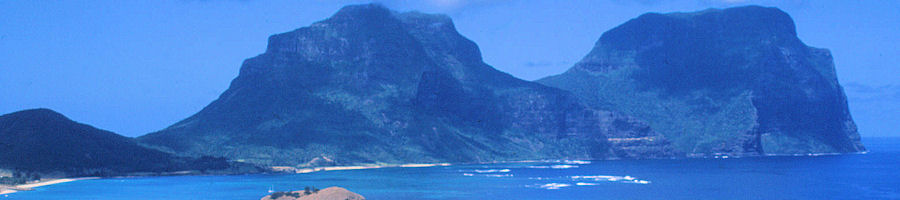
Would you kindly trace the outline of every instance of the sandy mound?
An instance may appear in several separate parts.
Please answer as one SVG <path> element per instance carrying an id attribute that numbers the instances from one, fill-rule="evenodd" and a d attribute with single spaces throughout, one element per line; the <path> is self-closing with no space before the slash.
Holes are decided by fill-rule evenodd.
<path id="1" fill-rule="evenodd" d="M 260 199 L 263 200 L 366 200 L 363 196 L 340 187 L 329 187 L 307 195 L 304 191 L 282 192 L 277 192 L 266 196 Z"/>

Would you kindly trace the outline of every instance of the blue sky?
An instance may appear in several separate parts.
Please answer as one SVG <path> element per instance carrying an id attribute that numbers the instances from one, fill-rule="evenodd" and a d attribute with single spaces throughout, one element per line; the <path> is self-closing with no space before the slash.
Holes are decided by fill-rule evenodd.
<path id="1" fill-rule="evenodd" d="M 0 1 L 0 114 L 41 107 L 54 109 L 77 121 L 129 136 L 137 136 L 162 129 L 200 110 L 225 90 L 237 74 L 242 60 L 264 52 L 268 35 L 290 31 L 328 17 L 344 5 L 369 1 L 258 1 L 254 0 L 234 1 L 93 1 Z M 847 91 L 852 113 L 863 136 L 900 136 L 897 123 L 900 119 L 900 49 L 900 1 L 824 1 L 676 0 L 672 1 L 640 0 L 515 1 L 509 0 L 391 0 L 378 2 L 398 11 L 416 10 L 433 13 L 445 13 L 453 18 L 459 32 L 478 43 L 488 64 L 523 79 L 531 80 L 563 72 L 585 55 L 604 31 L 646 12 L 692 11 L 752 4 L 778 7 L 790 14 L 796 22 L 800 38 L 810 46 L 830 49 L 834 55 L 839 78 Z"/>

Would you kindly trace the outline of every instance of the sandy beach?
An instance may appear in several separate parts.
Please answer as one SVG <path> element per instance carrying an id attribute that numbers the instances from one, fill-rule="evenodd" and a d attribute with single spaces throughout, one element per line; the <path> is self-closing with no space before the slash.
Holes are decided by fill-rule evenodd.
<path id="1" fill-rule="evenodd" d="M 100 177 L 83 177 L 81 178 L 73 178 L 51 179 L 41 180 L 41 181 L 25 184 L 13 186 L 0 186 L 0 195 L 13 193 L 19 191 L 23 191 L 32 190 L 33 188 L 50 185 L 81 180 L 93 179 L 97 179 Z"/>
<path id="2" fill-rule="evenodd" d="M 449 163 L 429 163 L 427 164 L 415 163 L 409 164 L 397 164 L 375 165 L 345 166 L 316 167 L 312 168 L 298 168 L 287 166 L 275 166 L 270 168 L 275 171 L 294 173 L 309 173 L 323 171 L 348 170 L 373 169 L 379 168 L 400 167 L 408 168 L 423 167 L 446 166 L 452 165 Z M 37 182 L 13 186 L 0 186 L 0 195 L 14 193 L 18 191 L 24 191 L 31 190 L 36 187 L 38 187 L 62 183 L 80 180 L 93 179 L 97 179 L 100 177 L 83 177 L 81 178 L 73 178 L 51 179 L 44 180 Z"/>
<path id="3" fill-rule="evenodd" d="M 14 190 L 9 190 L 2 186 L 0 186 L 0 195 L 1 195 L 12 193 L 16 191 Z"/>

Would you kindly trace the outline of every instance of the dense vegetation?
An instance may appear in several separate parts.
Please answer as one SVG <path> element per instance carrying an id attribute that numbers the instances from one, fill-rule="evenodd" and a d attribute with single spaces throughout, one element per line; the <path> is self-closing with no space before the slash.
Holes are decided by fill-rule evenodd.
<path id="1" fill-rule="evenodd" d="M 457 162 L 544 159 L 666 158 L 679 156 L 786 154 L 863 151 L 828 51 L 807 47 L 796 36 L 793 23 L 788 15 L 774 8 L 746 7 L 688 13 L 645 14 L 603 34 L 592 51 L 566 73 L 540 80 L 544 85 L 517 79 L 484 63 L 476 44 L 457 33 L 449 17 L 412 12 L 400 14 L 372 4 L 345 7 L 328 19 L 297 30 L 271 36 L 265 53 L 246 60 L 229 88 L 219 98 L 194 115 L 160 131 L 133 139 L 72 121 L 48 109 L 27 110 L 0 116 L 0 167 L 26 174 L 1 180 L 7 182 L 23 182 L 36 173 L 61 172 L 71 176 L 106 176 L 139 172 L 208 171 L 256 169 L 248 164 L 309 166 L 372 163 Z"/>
<path id="2" fill-rule="evenodd" d="M 749 6 L 722 10 L 712 9 L 693 13 L 645 14 L 603 34 L 592 51 L 580 62 L 564 74 L 543 79 L 538 82 L 572 91 L 582 99 L 598 108 L 614 110 L 628 114 L 648 122 L 653 129 L 664 134 L 674 142 L 676 148 L 688 153 L 703 155 L 722 153 L 744 155 L 863 151 L 856 128 L 850 116 L 842 89 L 838 85 L 830 55 L 827 50 L 806 47 L 797 37 L 793 22 L 787 14 L 777 9 Z"/>
<path id="3" fill-rule="evenodd" d="M 453 24 L 447 16 L 414 13 L 396 13 L 378 5 L 356 5 L 343 8 L 330 18 L 293 31 L 271 36 L 266 53 L 246 60 L 229 88 L 215 101 L 196 114 L 161 131 L 137 138 L 142 142 L 168 151 L 191 155 L 209 154 L 266 165 L 305 165 L 314 158 L 331 158 L 338 164 L 429 162 L 458 162 L 560 158 L 607 158 L 621 156 L 611 152 L 605 134 L 623 132 L 655 135 L 641 122 L 626 119 L 617 129 L 611 123 L 625 116 L 587 108 L 573 95 L 565 91 L 518 79 L 496 70 L 482 61 L 477 45 L 457 33 Z M 655 155 L 665 157 L 673 155 L 664 151 Z"/>
<path id="4" fill-rule="evenodd" d="M 302 195 L 298 192 L 275 192 L 271 194 L 269 198 L 272 199 L 277 199 L 283 196 L 287 196 L 297 198 L 298 198 Z"/>
<path id="5" fill-rule="evenodd" d="M 23 184 L 29 181 L 40 180 L 42 176 L 38 173 L 32 172 L 25 173 L 19 172 L 13 172 L 11 176 L 4 176 L 0 177 L 0 185 L 14 185 Z"/>
<path id="6" fill-rule="evenodd" d="M 177 157 L 167 153 L 143 147 L 139 145 L 131 139 L 106 131 L 72 121 L 64 116 L 51 110 L 45 109 L 34 109 L 21 111 L 0 116 L 0 169 L 11 169 L 17 174 L 31 174 L 57 172 L 61 172 L 69 176 L 102 176 L 119 175 L 131 172 L 169 172 L 183 170 L 220 170 L 230 167 L 225 158 L 204 157 L 196 159 Z M 15 178 L 23 176 L 12 176 Z"/>

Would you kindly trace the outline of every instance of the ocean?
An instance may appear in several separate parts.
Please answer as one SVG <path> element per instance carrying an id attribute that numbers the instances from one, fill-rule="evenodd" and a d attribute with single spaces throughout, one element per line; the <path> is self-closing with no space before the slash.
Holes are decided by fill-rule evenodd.
<path id="1" fill-rule="evenodd" d="M 35 188 L 37 190 L 14 193 L 0 198 L 4 199 L 261 199 L 271 187 L 277 191 L 301 190 L 306 186 L 325 187 L 340 186 L 374 200 L 385 199 L 900 199 L 900 138 L 864 138 L 863 142 L 870 152 L 862 154 L 792 157 L 771 157 L 707 159 L 579 161 L 575 160 L 498 164 L 472 164 L 417 168 L 389 168 L 319 172 L 303 174 L 267 174 L 224 176 L 183 176 L 97 179 L 71 182 Z"/>

